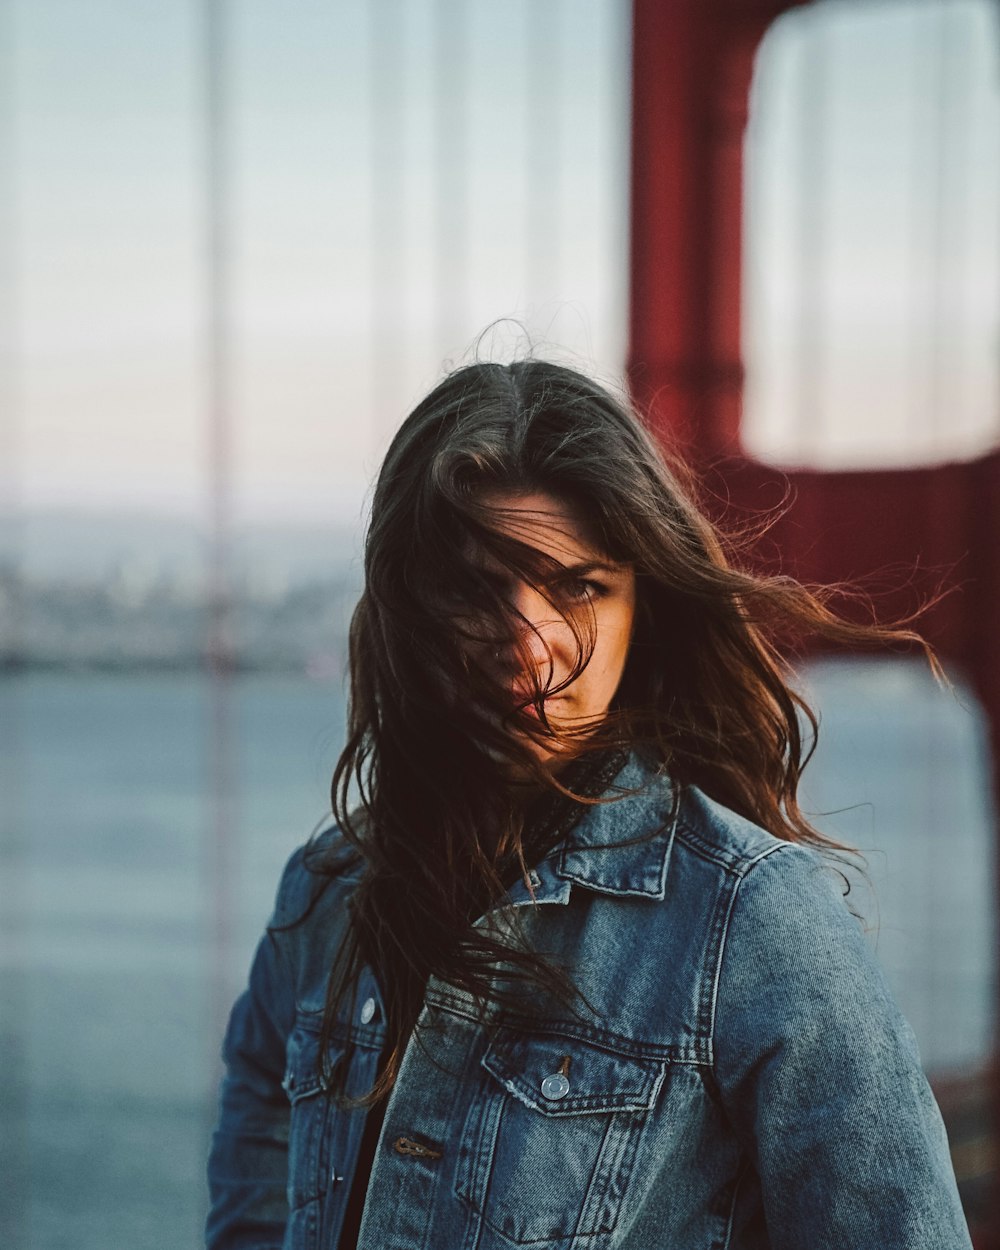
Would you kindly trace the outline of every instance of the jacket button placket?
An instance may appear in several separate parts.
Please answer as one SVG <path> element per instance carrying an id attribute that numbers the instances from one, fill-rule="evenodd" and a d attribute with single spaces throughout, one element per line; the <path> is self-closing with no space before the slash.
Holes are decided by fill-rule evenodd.
<path id="1" fill-rule="evenodd" d="M 380 1250 L 433 1250 L 445 1244 L 459 1246 L 464 1240 L 445 1213 L 451 1211 L 453 1220 L 461 1210 L 452 1196 L 457 1152 L 454 1141 L 456 1102 L 461 1095 L 459 1078 L 443 1080 L 442 1071 L 459 1074 L 465 1070 L 471 1048 L 476 1043 L 476 1030 L 452 1019 L 444 1031 L 436 1022 L 422 1034 L 429 1056 L 412 1040 L 407 1047 L 390 1101 L 372 1173 L 359 1240 L 361 1246 L 378 1246 Z M 445 1220 L 444 1224 L 431 1224 L 432 1217 Z"/>

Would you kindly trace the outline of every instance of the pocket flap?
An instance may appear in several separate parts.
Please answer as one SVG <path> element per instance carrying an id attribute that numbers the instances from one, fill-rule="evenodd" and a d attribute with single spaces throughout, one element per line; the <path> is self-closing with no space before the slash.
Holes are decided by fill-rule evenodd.
<path id="1" fill-rule="evenodd" d="M 502 1029 L 491 1043 L 483 1059 L 483 1066 L 512 1094 L 528 1106 L 545 1115 L 557 1116 L 616 1111 L 643 1111 L 652 1107 L 665 1077 L 666 1062 L 623 1055 L 577 1039 L 517 1033 Z"/>
<path id="2" fill-rule="evenodd" d="M 319 1092 L 323 1089 L 318 1068 L 319 1040 L 319 1031 L 298 1022 L 289 1037 L 286 1048 L 286 1068 L 282 1084 L 292 1105 Z M 334 1040 L 327 1051 L 326 1067 L 330 1071 L 343 1052 L 343 1046 Z"/>

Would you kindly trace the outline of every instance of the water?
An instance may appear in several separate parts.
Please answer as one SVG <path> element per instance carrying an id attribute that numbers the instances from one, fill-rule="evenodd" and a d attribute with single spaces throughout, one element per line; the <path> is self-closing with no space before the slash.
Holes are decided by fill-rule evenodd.
<path id="1" fill-rule="evenodd" d="M 220 1026 L 213 1004 L 213 979 L 218 969 L 217 905 L 211 845 L 209 691 L 199 678 L 30 676 L 4 685 L 8 762 L 4 804 L 11 832 L 3 857 L 4 942 L 0 1007 L 5 1025 L 2 1082 L 7 1167 L 0 1169 L 4 1215 L 0 1244 L 11 1250 L 86 1250 L 113 1245 L 138 1250 L 199 1244 L 204 1213 L 204 1161 L 214 1101 Z M 233 935 L 224 973 L 234 993 L 268 913 L 281 865 L 327 811 L 328 778 L 342 738 L 343 700 L 339 690 L 296 679 L 242 678 L 232 689 L 237 797 L 232 862 Z"/>
<path id="2" fill-rule="evenodd" d="M 11 1250 L 173 1249 L 200 1244 L 205 1202 L 203 1169 L 213 1114 L 220 1028 L 217 981 L 234 994 L 268 913 L 282 863 L 326 814 L 329 775 L 342 738 L 343 699 L 339 689 L 295 678 L 243 677 L 232 686 L 234 805 L 224 890 L 214 874 L 210 691 L 198 677 L 44 676 L 9 678 L 0 687 L 4 764 L 0 979 L 0 1083 L 4 1125 L 0 1161 L 0 1244 Z M 982 1058 L 989 1046 L 993 1018 L 994 846 L 980 719 L 909 664 L 859 662 L 813 665 L 808 678 L 824 714 L 823 745 L 811 772 L 806 800 L 826 832 L 868 848 L 870 888 L 858 882 L 853 897 L 879 927 L 873 937 L 932 1071 L 950 1071 Z M 228 937 L 219 928 L 220 909 L 231 911 Z"/>

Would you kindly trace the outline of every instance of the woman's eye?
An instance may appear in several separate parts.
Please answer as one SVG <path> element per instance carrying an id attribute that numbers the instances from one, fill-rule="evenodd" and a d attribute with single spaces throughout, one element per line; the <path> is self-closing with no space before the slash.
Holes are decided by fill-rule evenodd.
<path id="1" fill-rule="evenodd" d="M 589 601 L 600 597 L 604 592 L 604 586 L 590 579 L 574 578 L 561 583 L 559 589 L 564 598 L 577 601 Z"/>

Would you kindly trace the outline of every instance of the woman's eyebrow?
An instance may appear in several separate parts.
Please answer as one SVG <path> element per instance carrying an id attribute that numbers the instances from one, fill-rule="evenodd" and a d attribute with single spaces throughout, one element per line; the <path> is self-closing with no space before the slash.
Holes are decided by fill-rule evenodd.
<path id="1" fill-rule="evenodd" d="M 625 564 L 602 561 L 585 561 L 580 563 L 565 565 L 556 573 L 556 577 L 581 577 L 594 572 L 601 572 L 614 576 L 625 572 L 627 567 Z"/>
<path id="2" fill-rule="evenodd" d="M 620 576 L 627 571 L 628 564 L 597 560 L 587 560 L 569 564 L 560 565 L 544 580 L 553 583 L 576 578 L 584 578 L 593 573 L 600 573 L 612 577 Z M 478 569 L 479 576 L 492 586 L 499 587 L 504 586 L 512 575 L 511 571 L 502 565 L 495 567 L 488 565 L 481 565 Z"/>

